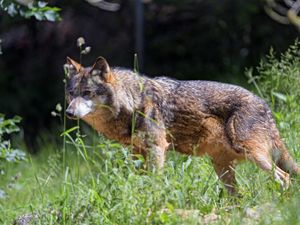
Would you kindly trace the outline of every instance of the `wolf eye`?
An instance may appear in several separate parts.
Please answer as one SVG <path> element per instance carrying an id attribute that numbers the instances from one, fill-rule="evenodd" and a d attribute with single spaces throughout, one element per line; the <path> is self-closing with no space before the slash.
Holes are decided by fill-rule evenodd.
<path id="1" fill-rule="evenodd" d="M 74 96 L 74 92 L 72 91 L 68 91 L 67 89 L 67 93 L 71 96 Z"/>
<path id="2" fill-rule="evenodd" d="M 85 91 L 83 91 L 82 95 L 85 96 L 91 96 L 92 94 L 92 92 L 87 90 Z"/>

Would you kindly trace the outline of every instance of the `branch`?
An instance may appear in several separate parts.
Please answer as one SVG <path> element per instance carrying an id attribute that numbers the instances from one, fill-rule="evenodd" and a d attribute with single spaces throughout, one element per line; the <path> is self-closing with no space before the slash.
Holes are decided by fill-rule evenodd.
<path id="1" fill-rule="evenodd" d="M 99 8 L 103 10 L 115 12 L 119 10 L 120 8 L 120 4 L 118 3 L 111 3 L 104 0 L 86 0 L 88 3 Z"/>
<path id="2" fill-rule="evenodd" d="M 275 0 L 266 0 L 267 5 L 264 8 L 267 14 L 273 19 L 278 22 L 282 24 L 291 24 L 295 26 L 300 30 L 300 18 L 298 14 L 300 10 L 300 0 L 294 0 L 296 1 L 290 0 L 284 0 L 281 2 L 279 2 Z"/>

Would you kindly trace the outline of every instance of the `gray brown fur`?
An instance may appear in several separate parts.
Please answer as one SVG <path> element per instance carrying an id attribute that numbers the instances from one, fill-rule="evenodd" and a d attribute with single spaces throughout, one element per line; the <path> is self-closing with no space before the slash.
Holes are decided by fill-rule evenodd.
<path id="1" fill-rule="evenodd" d="M 235 182 L 234 167 L 237 162 L 247 159 L 253 162 L 261 168 L 269 172 L 274 172 L 275 178 L 279 180 L 284 186 L 288 186 L 290 181 L 289 174 L 298 174 L 300 170 L 291 157 L 281 139 L 270 109 L 262 99 L 241 87 L 222 83 L 206 81 L 181 81 L 163 77 L 151 78 L 137 74 L 132 71 L 119 68 L 110 68 L 104 58 L 100 57 L 93 67 L 84 68 L 73 62 L 68 61 L 69 68 L 76 68 L 76 72 L 71 73 L 69 82 L 68 91 L 82 96 L 81 90 L 90 89 L 92 100 L 105 95 L 104 106 L 100 106 L 93 112 L 82 118 L 96 130 L 108 138 L 115 140 L 125 145 L 133 145 L 135 152 L 141 154 L 159 169 L 163 167 L 167 150 L 172 148 L 181 153 L 196 155 L 206 155 L 210 156 L 217 174 L 231 193 L 235 191 Z M 96 75 L 91 74 L 95 69 Z"/>

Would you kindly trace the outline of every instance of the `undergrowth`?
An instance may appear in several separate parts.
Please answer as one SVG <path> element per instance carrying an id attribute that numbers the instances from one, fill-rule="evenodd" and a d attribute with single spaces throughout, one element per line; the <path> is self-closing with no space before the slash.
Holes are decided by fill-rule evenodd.
<path id="1" fill-rule="evenodd" d="M 0 181 L 1 187 L 7 194 L 6 199 L 0 199 L 0 224 L 10 224 L 17 218 L 25 215 L 34 217 L 33 224 L 299 224 L 300 206 L 299 180 L 295 178 L 291 187 L 287 190 L 282 190 L 280 186 L 273 178 L 250 163 L 245 163 L 237 167 L 237 175 L 240 197 L 234 197 L 228 196 L 214 171 L 210 161 L 207 157 L 201 158 L 182 155 L 172 151 L 168 153 L 165 168 L 163 174 L 156 174 L 143 169 L 143 159 L 132 155 L 129 148 L 124 148 L 119 144 L 105 139 L 92 131 L 83 129 L 80 136 L 76 135 L 77 127 L 64 131 L 66 145 L 63 152 L 60 145 L 52 143 L 45 143 L 40 155 L 29 158 L 29 162 L 16 165 L 6 164 L 6 172 L 4 179 Z M 300 51 L 299 43 L 297 43 L 279 57 L 272 51 L 261 63 L 256 70 L 249 70 L 245 73 L 257 89 L 257 92 L 268 102 L 272 109 L 283 138 L 295 159 L 300 162 L 299 120 L 300 104 Z"/>

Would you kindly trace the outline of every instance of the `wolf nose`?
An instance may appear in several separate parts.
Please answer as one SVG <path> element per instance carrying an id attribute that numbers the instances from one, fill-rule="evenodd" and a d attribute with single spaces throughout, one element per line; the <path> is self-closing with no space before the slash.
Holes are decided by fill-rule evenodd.
<path id="1" fill-rule="evenodd" d="M 66 114 L 69 118 L 73 118 L 74 116 L 73 112 L 69 109 L 66 110 Z"/>

